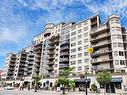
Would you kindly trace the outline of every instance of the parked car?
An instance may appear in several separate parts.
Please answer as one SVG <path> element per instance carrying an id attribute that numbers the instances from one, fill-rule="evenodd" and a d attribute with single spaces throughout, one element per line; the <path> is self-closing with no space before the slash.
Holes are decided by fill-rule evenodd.
<path id="1" fill-rule="evenodd" d="M 10 85 L 6 86 L 3 88 L 6 90 L 13 90 L 15 88 L 12 86 L 8 86 Z"/>

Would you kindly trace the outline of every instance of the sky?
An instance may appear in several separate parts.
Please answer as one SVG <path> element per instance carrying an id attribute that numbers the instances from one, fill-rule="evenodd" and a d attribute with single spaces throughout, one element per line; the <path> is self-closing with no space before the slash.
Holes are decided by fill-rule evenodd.
<path id="1" fill-rule="evenodd" d="M 29 45 L 32 41 L 35 35 L 36 35 L 43 32 L 43 29 L 46 23 L 51 23 L 51 22 L 55 24 L 62 22 L 79 21 L 83 20 L 89 17 L 98 13 L 101 17 L 103 23 L 105 19 L 112 14 L 116 14 L 120 16 L 121 18 L 122 25 L 126 27 L 127 29 L 127 0 L 2 0 L 2 2 L 0 2 L 0 68 L 3 68 L 6 54 L 11 52 L 15 53 L 19 51 L 23 48 Z"/>

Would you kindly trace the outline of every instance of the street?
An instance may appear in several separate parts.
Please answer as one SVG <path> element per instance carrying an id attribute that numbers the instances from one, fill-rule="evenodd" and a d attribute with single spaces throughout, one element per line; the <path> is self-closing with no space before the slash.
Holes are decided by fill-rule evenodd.
<path id="1" fill-rule="evenodd" d="M 37 92 L 34 92 L 34 90 L 28 91 L 29 90 L 20 91 L 16 89 L 17 90 L 8 90 L 0 89 L 0 95 L 62 95 L 61 92 L 51 91 L 45 91 L 41 90 Z M 85 95 L 85 92 L 66 92 L 66 95 Z M 109 95 L 127 95 L 127 94 L 114 94 L 110 93 L 112 94 L 106 94 Z M 98 94 L 90 93 L 87 95 L 104 95 L 102 94 Z"/>

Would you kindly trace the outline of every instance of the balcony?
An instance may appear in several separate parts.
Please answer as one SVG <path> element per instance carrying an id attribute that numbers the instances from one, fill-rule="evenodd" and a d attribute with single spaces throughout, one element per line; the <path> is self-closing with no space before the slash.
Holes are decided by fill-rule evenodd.
<path id="1" fill-rule="evenodd" d="M 48 69 L 49 71 L 55 69 L 52 67 L 47 67 L 47 71 Z"/>
<path id="2" fill-rule="evenodd" d="M 70 55 L 69 54 L 68 52 L 60 52 L 60 56 L 66 55 Z"/>
<path id="3" fill-rule="evenodd" d="M 64 68 L 70 66 L 67 64 L 59 64 L 59 68 Z"/>
<path id="4" fill-rule="evenodd" d="M 91 40 L 89 41 L 94 42 L 107 39 L 110 38 L 111 35 L 109 34 L 101 36 L 95 38 L 91 38 Z"/>
<path id="5" fill-rule="evenodd" d="M 108 25 L 104 25 L 93 29 L 92 30 L 90 34 L 93 35 L 100 33 L 107 32 L 105 30 L 109 29 L 110 28 L 106 26 Z"/>
<path id="6" fill-rule="evenodd" d="M 47 57 L 48 60 L 53 60 L 55 58 L 52 56 Z"/>
<path id="7" fill-rule="evenodd" d="M 54 65 L 55 62 L 48 62 L 47 65 Z"/>
<path id="8" fill-rule="evenodd" d="M 57 40 L 53 40 L 52 42 L 49 42 L 50 45 L 59 43 L 59 39 L 55 39 Z"/>
<path id="9" fill-rule="evenodd" d="M 112 59 L 93 59 L 91 63 L 94 64 L 104 63 L 109 62 L 114 60 Z"/>
<path id="10" fill-rule="evenodd" d="M 64 47 L 60 47 L 60 50 L 69 50 L 69 46 L 64 46 L 66 47 L 62 46 Z"/>
<path id="11" fill-rule="evenodd" d="M 92 45 L 93 48 L 99 48 L 107 46 L 111 44 L 111 41 L 109 41 L 107 42 L 95 44 Z"/>
<path id="12" fill-rule="evenodd" d="M 66 62 L 70 60 L 67 58 L 60 58 L 60 62 Z"/>
<path id="13" fill-rule="evenodd" d="M 55 46 L 52 46 L 48 47 L 48 50 L 54 50 L 55 48 Z"/>
<path id="14" fill-rule="evenodd" d="M 51 55 L 55 54 L 55 52 L 54 51 L 50 52 L 52 51 L 48 51 L 48 54 Z"/>
<path id="15" fill-rule="evenodd" d="M 91 56 L 93 57 L 101 55 L 111 53 L 109 52 L 113 52 L 112 51 L 108 49 L 103 49 L 105 50 L 101 50 L 93 52 Z"/>

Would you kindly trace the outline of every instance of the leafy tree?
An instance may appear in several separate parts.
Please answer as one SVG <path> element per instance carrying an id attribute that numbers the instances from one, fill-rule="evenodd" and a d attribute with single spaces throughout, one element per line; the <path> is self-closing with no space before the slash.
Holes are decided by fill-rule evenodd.
<path id="1" fill-rule="evenodd" d="M 97 85 L 96 87 L 95 83 L 91 85 L 91 90 L 95 91 L 93 92 L 97 91 Z"/>
<path id="2" fill-rule="evenodd" d="M 65 88 L 68 87 L 75 86 L 75 82 L 74 84 L 73 80 L 68 79 L 70 74 L 72 73 L 73 68 L 69 67 L 65 68 L 63 72 L 59 78 L 58 77 L 58 81 L 57 79 L 55 83 L 57 86 L 57 84 L 62 85 L 62 93 L 65 94 Z"/>
<path id="3" fill-rule="evenodd" d="M 39 81 L 41 80 L 42 76 L 37 75 L 32 77 L 34 83 L 35 91 L 36 92 L 37 92 L 40 82 Z"/>
<path id="4" fill-rule="evenodd" d="M 105 90 L 104 93 L 105 95 L 106 89 L 106 85 L 110 83 L 112 78 L 111 73 L 107 72 L 100 72 L 102 73 L 98 73 L 97 77 L 97 81 L 102 85 L 103 85 Z"/>

